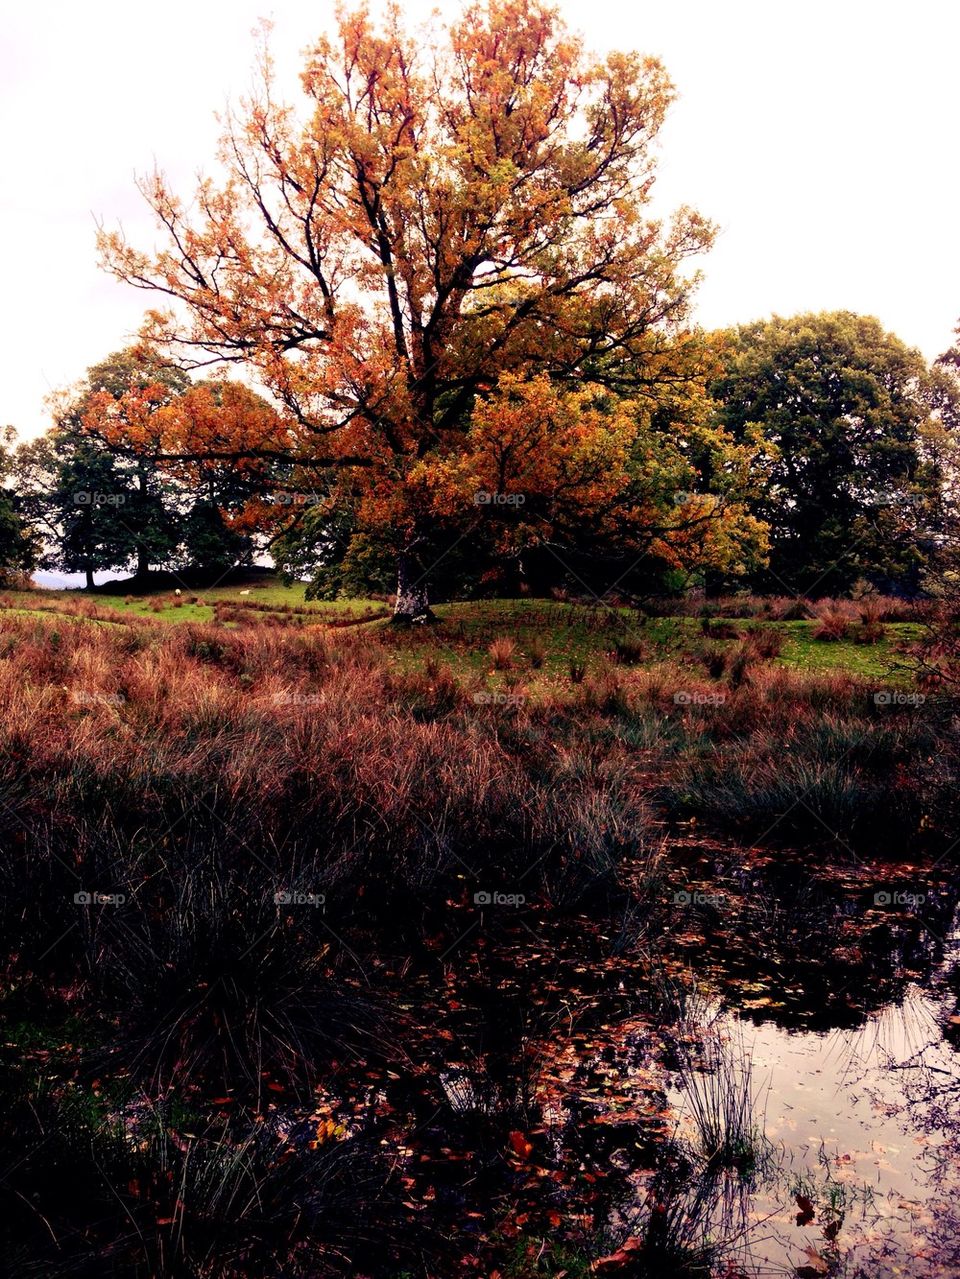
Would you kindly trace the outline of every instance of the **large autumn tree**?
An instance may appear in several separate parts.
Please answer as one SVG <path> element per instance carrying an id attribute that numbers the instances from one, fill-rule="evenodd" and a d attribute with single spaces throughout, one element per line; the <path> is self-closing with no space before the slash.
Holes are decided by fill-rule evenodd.
<path id="1" fill-rule="evenodd" d="M 397 618 L 424 617 L 431 564 L 445 549 L 438 531 L 457 504 L 476 513 L 472 485 L 521 482 L 502 474 L 502 428 L 527 454 L 521 481 L 569 520 L 579 509 L 610 512 L 603 534 L 680 546 L 707 520 L 737 520 L 737 507 L 718 498 L 654 521 L 628 473 L 644 463 L 643 430 L 663 394 L 677 404 L 679 389 L 702 378 L 701 342 L 689 331 L 686 260 L 709 245 L 713 231 L 698 214 L 682 209 L 667 226 L 650 217 L 654 143 L 673 93 L 661 64 L 628 52 L 593 59 L 539 0 L 488 0 L 435 37 L 406 31 L 396 5 L 378 26 L 365 10 L 338 13 L 336 37 L 319 39 L 301 76 L 305 110 L 283 104 L 264 53 L 261 88 L 228 123 L 222 149 L 223 180 L 203 180 L 191 205 L 174 193 L 159 173 L 142 184 L 166 236 L 166 248 L 145 254 L 113 232 L 100 236 L 104 263 L 120 278 L 158 295 L 165 308 L 151 312 L 145 336 L 177 352 L 186 367 L 232 361 L 250 366 L 282 412 L 283 428 L 265 438 L 199 443 L 188 405 L 168 423 L 167 453 L 182 458 L 282 460 L 335 502 L 346 484 L 360 528 L 390 529 L 398 565 Z M 544 508 L 535 535 L 549 536 L 550 512 Z M 532 421 L 527 445 L 519 414 Z"/>

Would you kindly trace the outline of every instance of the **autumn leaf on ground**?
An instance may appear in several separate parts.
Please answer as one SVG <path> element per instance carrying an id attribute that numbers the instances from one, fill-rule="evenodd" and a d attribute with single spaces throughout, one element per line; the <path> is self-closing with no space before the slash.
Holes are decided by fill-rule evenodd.
<path id="1" fill-rule="evenodd" d="M 630 1237 L 614 1252 L 597 1260 L 594 1264 L 594 1270 L 610 1270 L 629 1264 L 643 1247 L 643 1243 L 641 1239 L 634 1237 Z"/>
<path id="2" fill-rule="evenodd" d="M 509 1135 L 509 1143 L 511 1148 L 518 1158 L 524 1160 L 528 1159 L 533 1150 L 533 1146 L 526 1138 L 523 1133 L 516 1131 L 512 1131 Z"/>

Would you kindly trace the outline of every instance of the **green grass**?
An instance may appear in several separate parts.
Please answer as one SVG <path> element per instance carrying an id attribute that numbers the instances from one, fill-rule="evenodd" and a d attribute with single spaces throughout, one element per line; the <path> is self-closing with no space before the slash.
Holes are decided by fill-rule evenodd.
<path id="1" fill-rule="evenodd" d="M 486 649 L 497 636 L 511 637 L 517 644 L 516 672 L 538 685 L 568 682 L 570 662 L 579 662 L 595 672 L 614 659 L 617 640 L 637 639 L 646 650 L 643 666 L 668 658 L 690 657 L 703 643 L 699 619 L 686 617 L 652 618 L 640 625 L 629 610 L 594 609 L 595 617 L 583 620 L 584 608 L 542 600 L 496 600 L 440 605 L 434 609 L 442 625 L 420 633 L 412 641 L 403 636 L 394 641 L 395 662 L 404 671 L 423 669 L 428 658 L 450 665 L 455 673 L 490 674 L 493 686 L 504 681 L 503 673 L 492 674 L 492 663 Z M 736 624 L 744 633 L 748 626 L 761 626 L 783 632 L 786 642 L 778 662 L 786 667 L 813 672 L 840 671 L 862 679 L 888 683 L 904 677 L 895 673 L 899 644 L 918 636 L 916 623 L 888 623 L 884 639 L 874 645 L 814 640 L 815 621 L 757 622 L 744 620 Z M 533 670 L 526 654 L 536 639 L 546 651 L 541 669 Z M 711 642 L 728 646 L 738 643 L 732 639 Z"/>
<path id="2" fill-rule="evenodd" d="M 816 622 L 798 621 L 779 623 L 768 623 L 784 632 L 788 637 L 779 660 L 783 664 L 796 669 L 814 672 L 839 670 L 866 680 L 889 680 L 894 677 L 899 657 L 898 645 L 919 637 L 920 627 L 915 623 L 889 623 L 885 625 L 886 636 L 875 645 L 858 645 L 849 641 L 827 642 L 813 639 Z"/>
<path id="3" fill-rule="evenodd" d="M 45 613 L 52 603 L 85 601 L 105 610 L 156 621 L 174 623 L 208 623 L 214 621 L 214 606 L 219 603 L 231 603 L 241 608 L 245 603 L 259 607 L 266 605 L 279 614 L 285 607 L 308 608 L 321 622 L 325 615 L 341 616 L 347 613 L 362 613 L 365 609 L 377 606 L 376 600 L 358 599 L 330 602 L 305 600 L 305 584 L 283 585 L 279 579 L 269 578 L 264 581 L 256 580 L 245 586 L 226 586 L 183 590 L 181 597 L 176 597 L 172 589 L 126 596 L 77 590 L 4 591 L 3 596 L 14 603 L 16 611 L 26 613 L 40 612 L 31 604 L 42 601 Z"/>
<path id="4" fill-rule="evenodd" d="M 424 671 L 430 662 L 448 666 L 457 676 L 484 680 L 493 689 L 520 679 L 532 695 L 570 686 L 570 664 L 579 664 L 595 674 L 615 660 L 618 640 L 638 640 L 643 650 L 641 665 L 692 655 L 704 642 L 698 619 L 687 617 L 652 618 L 641 624 L 630 610 L 573 605 L 549 600 L 510 599 L 437 604 L 438 626 L 397 633 L 380 618 L 360 624 L 390 650 L 391 664 L 401 672 Z M 56 616 L 55 603 L 85 600 L 107 611 L 163 623 L 209 623 L 215 620 L 215 604 L 251 605 L 263 616 L 285 617 L 284 608 L 306 609 L 319 623 L 384 607 L 373 599 L 306 601 L 304 584 L 285 585 L 270 577 L 244 586 L 231 585 L 183 592 L 179 600 L 170 589 L 131 597 L 75 591 L 4 592 L 9 613 Z M 785 667 L 812 672 L 839 671 L 868 681 L 897 682 L 905 677 L 896 673 L 897 645 L 918 635 L 916 623 L 887 623 L 884 639 L 874 645 L 815 640 L 813 621 L 757 622 L 742 620 L 734 624 L 741 630 L 757 625 L 781 631 L 786 641 L 778 662 Z M 510 637 L 518 645 L 513 671 L 495 672 L 487 650 L 493 639 Z M 535 669 L 530 659 L 531 648 L 542 646 L 543 663 Z M 290 620 L 298 625 L 303 614 L 292 614 Z M 733 639 L 712 643 L 730 645 L 738 642 Z"/>

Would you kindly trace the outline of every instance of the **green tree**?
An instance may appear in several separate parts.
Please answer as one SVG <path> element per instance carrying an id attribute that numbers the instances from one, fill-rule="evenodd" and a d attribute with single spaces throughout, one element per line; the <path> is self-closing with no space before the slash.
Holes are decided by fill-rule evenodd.
<path id="1" fill-rule="evenodd" d="M 136 540 L 125 513 L 133 491 L 131 479 L 108 449 L 67 423 L 56 426 L 43 437 L 20 446 L 15 460 L 25 515 L 44 547 L 40 560 L 43 567 L 84 574 L 88 590 L 94 587 L 94 572 L 126 567 L 136 554 Z"/>
<path id="2" fill-rule="evenodd" d="M 224 572 L 240 562 L 249 559 L 251 548 L 250 538 L 230 528 L 218 503 L 208 498 L 199 498 L 184 516 L 180 525 L 181 544 L 185 560 L 190 566 L 217 573 Z"/>
<path id="3" fill-rule="evenodd" d="M 23 496 L 17 474 L 13 446 L 16 436 L 12 427 L 5 427 L 0 433 L 0 581 L 12 573 L 29 571 L 36 564 L 38 545 L 23 514 Z"/>
<path id="4" fill-rule="evenodd" d="M 724 370 L 709 387 L 718 404 L 718 421 L 737 441 L 760 441 L 759 488 L 752 510 L 770 527 L 770 565 L 756 580 L 766 589 L 819 595 L 843 592 L 862 576 L 888 588 L 915 589 L 944 522 L 942 451 L 938 437 L 948 428 L 950 389 L 944 374 L 928 367 L 921 354 L 884 329 L 878 320 L 844 311 L 773 319 L 738 327 L 725 334 Z"/>
<path id="5" fill-rule="evenodd" d="M 134 399 L 144 407 L 140 433 L 120 442 L 116 436 L 91 436 L 112 452 L 128 475 L 129 487 L 121 518 L 133 541 L 136 577 L 144 578 L 152 565 L 163 566 L 175 558 L 180 536 L 178 503 L 181 495 L 173 478 L 157 464 L 154 456 L 160 445 L 150 448 L 150 420 L 191 385 L 188 375 L 141 345 L 113 353 L 88 371 L 86 382 L 64 416 L 70 427 L 90 434 L 87 424 L 87 408 L 94 398 L 106 392 L 115 402 L 127 405 Z"/>

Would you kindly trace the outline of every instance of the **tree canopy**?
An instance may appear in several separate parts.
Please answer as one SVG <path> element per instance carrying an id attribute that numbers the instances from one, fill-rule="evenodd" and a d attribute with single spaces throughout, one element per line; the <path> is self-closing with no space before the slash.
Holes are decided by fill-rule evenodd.
<path id="1" fill-rule="evenodd" d="M 436 38 L 407 31 L 396 7 L 379 28 L 365 10 L 339 13 L 336 37 L 322 37 L 309 53 L 301 79 L 304 110 L 283 103 L 264 52 L 259 91 L 227 122 L 221 180 L 203 179 L 191 206 L 171 190 L 159 172 L 141 185 L 165 233 L 167 248 L 149 255 L 107 231 L 100 236 L 104 262 L 120 278 L 156 294 L 166 308 L 151 311 L 145 335 L 196 368 L 218 361 L 243 363 L 254 371 L 277 405 L 280 416 L 257 432 L 204 434 L 189 395 L 167 417 L 167 455 L 187 460 L 281 462 L 327 496 L 332 516 L 347 484 L 359 532 L 390 538 L 399 562 L 398 615 L 424 616 L 430 565 L 476 511 L 474 484 L 523 484 L 540 502 L 527 508 L 526 538 L 546 542 L 580 510 L 608 510 L 622 545 L 646 552 L 652 536 L 676 555 L 706 519 L 735 524 L 744 517 L 736 503 L 717 499 L 651 512 L 630 472 L 644 463 L 644 426 L 665 399 L 677 409 L 690 402 L 681 391 L 703 381 L 702 338 L 690 329 L 687 260 L 709 246 L 713 228 L 687 208 L 665 225 L 650 215 L 655 140 L 674 92 L 659 61 L 625 52 L 592 59 L 540 0 L 491 0 L 470 7 Z M 500 464 L 525 432 L 536 438 L 520 475 Z M 696 411 L 692 423 L 676 415 L 671 429 L 680 436 L 700 426 Z"/>
<path id="2" fill-rule="evenodd" d="M 27 521 L 23 518 L 23 505 L 22 494 L 8 487 L 8 482 L 15 471 L 13 448 L 16 433 L 12 427 L 0 429 L 0 582 L 10 575 L 26 571 L 33 567 L 40 549 Z"/>
<path id="3" fill-rule="evenodd" d="M 239 429 L 235 419 L 270 411 L 247 387 L 194 382 L 183 372 L 141 345 L 115 353 L 91 368 L 80 384 L 55 397 L 55 424 L 47 434 L 18 448 L 15 461 L 17 487 L 25 517 L 43 544 L 42 564 L 68 572 L 83 572 L 90 587 L 97 571 L 132 568 L 141 579 L 153 568 L 194 565 L 206 570 L 224 570 L 250 555 L 252 522 L 246 513 L 252 490 L 246 478 L 226 462 L 191 463 L 172 461 L 163 455 L 169 416 L 188 397 L 198 418 L 201 403 L 226 431 Z"/>
<path id="4" fill-rule="evenodd" d="M 922 356 L 884 329 L 878 320 L 844 311 L 773 319 L 739 327 L 725 334 L 724 372 L 709 384 L 718 406 L 719 425 L 739 441 L 758 445 L 757 473 L 761 491 L 752 509 L 770 528 L 770 566 L 758 581 L 768 589 L 813 594 L 842 593 L 862 576 L 888 588 L 915 588 L 943 520 L 944 433 L 955 416 L 956 386 L 946 374 L 929 369 Z"/>

